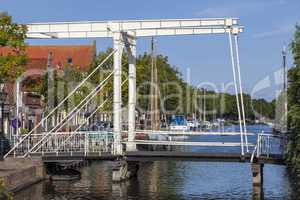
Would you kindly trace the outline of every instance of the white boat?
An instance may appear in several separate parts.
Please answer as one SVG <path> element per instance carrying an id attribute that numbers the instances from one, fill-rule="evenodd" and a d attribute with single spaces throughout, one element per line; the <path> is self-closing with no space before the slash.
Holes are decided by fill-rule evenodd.
<path id="1" fill-rule="evenodd" d="M 194 131 L 198 128 L 198 124 L 200 124 L 196 121 L 187 121 L 188 130 Z"/>
<path id="2" fill-rule="evenodd" d="M 270 122 L 265 122 L 265 124 L 266 124 L 272 128 L 274 127 L 274 123 Z"/>
<path id="3" fill-rule="evenodd" d="M 212 128 L 212 124 L 208 121 L 203 121 L 202 123 L 202 127 L 206 130 L 210 130 Z"/>
<path id="4" fill-rule="evenodd" d="M 188 131 L 189 128 L 187 122 L 186 118 L 182 115 L 175 115 L 177 116 L 172 116 L 172 117 L 171 121 L 170 126 L 169 125 L 171 131 Z"/>
<path id="5" fill-rule="evenodd" d="M 177 116 L 172 116 L 171 122 L 169 127 L 171 131 L 179 131 L 177 132 L 188 131 L 189 129 L 189 127 L 186 119 L 185 116 L 181 115 L 175 115 Z M 188 138 L 188 136 L 182 135 L 169 135 L 169 140 L 184 140 Z"/>

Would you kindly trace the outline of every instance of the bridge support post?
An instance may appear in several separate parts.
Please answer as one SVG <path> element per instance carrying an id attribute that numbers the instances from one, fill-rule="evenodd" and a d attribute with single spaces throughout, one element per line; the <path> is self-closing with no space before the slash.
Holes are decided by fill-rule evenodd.
<path id="1" fill-rule="evenodd" d="M 132 162 L 134 161 L 128 162 L 124 160 L 120 160 L 122 161 L 118 161 L 117 165 L 113 167 L 112 180 L 114 182 L 119 182 L 124 181 L 130 178 L 137 176 L 138 169 L 139 167 L 138 162 Z"/>
<path id="2" fill-rule="evenodd" d="M 135 135 L 135 117 L 136 97 L 136 39 L 133 37 L 131 37 L 130 40 L 127 38 L 128 43 L 127 48 L 128 53 L 129 71 L 129 86 L 128 91 L 129 89 L 128 100 L 128 143 L 126 147 L 127 152 L 128 151 L 135 151 L 136 149 L 136 144 L 134 143 Z"/>
<path id="3" fill-rule="evenodd" d="M 114 70 L 113 91 L 113 120 L 114 142 L 114 154 L 119 155 L 123 154 L 122 153 L 121 134 L 122 117 L 121 112 L 122 114 L 121 105 L 122 101 L 121 94 L 121 83 L 122 79 L 121 75 L 122 71 L 121 67 L 122 65 L 122 54 L 124 46 L 123 37 L 122 39 L 122 35 L 119 31 L 119 33 L 114 33 L 113 40 L 114 49 L 118 50 L 114 53 Z"/>
<path id="4" fill-rule="evenodd" d="M 253 189 L 253 197 L 255 197 L 255 199 L 262 199 L 263 195 L 263 170 L 264 164 L 256 163 L 252 163 L 251 166 L 252 173 Z"/>

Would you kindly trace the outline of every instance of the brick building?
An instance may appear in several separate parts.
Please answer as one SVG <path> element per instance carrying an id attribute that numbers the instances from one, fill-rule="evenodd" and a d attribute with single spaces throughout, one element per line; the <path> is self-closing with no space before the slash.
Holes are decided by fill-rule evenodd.
<path id="1" fill-rule="evenodd" d="M 51 67 L 55 69 L 61 69 L 67 65 L 73 66 L 82 70 L 86 70 L 90 66 L 94 59 L 96 54 L 96 45 L 94 43 L 90 45 L 70 45 L 66 46 L 61 45 L 41 46 L 26 46 L 27 62 L 25 69 L 25 73 L 23 73 L 21 81 L 24 82 L 29 79 L 35 79 L 39 78 L 45 74 L 49 63 L 48 57 L 51 52 L 52 58 Z M 36 93 L 27 91 L 25 84 L 20 83 L 19 98 L 19 118 L 23 128 L 30 130 L 38 123 L 42 116 L 44 106 L 43 97 Z M 5 83 L 5 90 L 8 94 L 5 105 L 4 114 L 4 124 L 5 134 L 10 135 L 14 130 L 11 125 L 12 120 L 16 118 L 16 102 L 17 90 L 16 83 Z M 12 53 L 9 48 L 2 47 L 0 50 L 0 56 L 5 56 Z"/>

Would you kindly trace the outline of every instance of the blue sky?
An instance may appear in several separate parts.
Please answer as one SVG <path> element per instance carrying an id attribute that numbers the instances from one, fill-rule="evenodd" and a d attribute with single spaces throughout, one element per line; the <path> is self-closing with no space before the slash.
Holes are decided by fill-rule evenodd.
<path id="1" fill-rule="evenodd" d="M 112 0 L 108 1 L 90 0 L 81 1 L 67 0 L 0 0 L 0 10 L 6 11 L 13 16 L 15 21 L 22 23 L 60 21 L 73 21 L 127 19 L 187 18 L 216 17 L 240 17 L 240 24 L 245 26 L 245 33 L 240 35 L 240 52 L 243 82 L 246 92 L 250 93 L 260 80 L 270 79 L 269 87 L 255 94 L 255 96 L 271 99 L 276 95 L 276 71 L 280 69 L 282 64 L 281 51 L 282 47 L 289 44 L 292 39 L 295 25 L 300 19 L 300 0 L 212 0 L 208 1 L 190 0 L 186 1 L 166 0 L 153 0 L 149 1 L 133 0 L 122 1 Z M 189 68 L 191 73 L 191 82 L 195 85 L 205 81 L 215 83 L 218 89 L 221 90 L 221 84 L 232 81 L 229 54 L 228 39 L 227 35 L 211 35 L 207 36 L 191 36 L 163 37 L 157 38 L 157 44 L 158 52 L 169 57 L 170 63 L 178 67 L 186 80 L 186 69 Z M 82 44 L 91 43 L 91 40 L 30 40 L 28 44 Z M 138 53 L 149 51 L 150 39 L 138 39 Z M 96 44 L 99 51 L 104 50 L 112 44 L 109 39 L 99 39 Z M 292 66 L 292 59 L 289 52 L 288 65 Z"/>

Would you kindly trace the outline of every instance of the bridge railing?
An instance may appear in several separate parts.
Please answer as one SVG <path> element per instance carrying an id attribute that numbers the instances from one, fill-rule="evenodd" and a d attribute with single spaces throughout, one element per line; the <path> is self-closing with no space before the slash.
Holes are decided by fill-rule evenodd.
<path id="1" fill-rule="evenodd" d="M 52 135 L 41 147 L 32 152 L 29 156 L 35 154 L 42 155 L 51 154 L 58 155 L 61 153 L 69 153 L 71 154 L 76 153 L 80 153 L 86 155 L 93 153 L 93 154 L 109 153 L 113 153 L 113 140 L 114 140 L 112 132 L 102 131 L 91 131 L 89 132 L 85 131 L 80 132 L 57 132 Z M 35 145 L 37 141 L 41 140 L 45 134 L 33 134 L 25 138 L 24 142 L 19 145 L 14 151 L 14 157 L 22 155 L 30 149 Z M 21 136 L 22 138 L 17 139 L 22 139 L 26 136 Z M 72 137 L 69 136 L 72 135 Z"/>
<path id="2" fill-rule="evenodd" d="M 254 162 L 255 157 L 260 158 L 258 157 L 264 156 L 268 158 L 275 155 L 278 156 L 283 156 L 285 153 L 287 144 L 286 140 L 287 141 L 285 137 L 281 135 L 269 134 L 263 133 L 261 133 L 257 135 L 257 142 L 256 146 L 255 146 L 251 156 L 251 162 Z"/>

